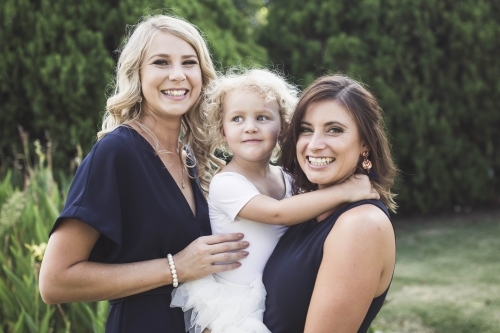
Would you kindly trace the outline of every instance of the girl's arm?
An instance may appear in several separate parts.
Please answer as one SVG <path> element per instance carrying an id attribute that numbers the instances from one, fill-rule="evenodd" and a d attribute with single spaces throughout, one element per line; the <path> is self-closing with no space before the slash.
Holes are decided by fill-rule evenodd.
<path id="1" fill-rule="evenodd" d="M 379 194 L 373 188 L 369 179 L 366 175 L 353 175 L 341 184 L 315 191 L 294 196 L 281 200 L 277 200 L 264 195 L 258 195 L 253 198 L 239 211 L 238 216 L 243 218 L 268 224 L 280 225 L 284 225 L 288 226 L 300 223 L 316 217 L 333 209 L 344 203 L 359 201 L 365 199 L 379 199 Z"/>
<path id="2" fill-rule="evenodd" d="M 62 222 L 52 234 L 49 240 L 40 271 L 40 291 L 43 301 L 49 304 L 77 301 L 93 301 L 106 300 L 129 296 L 165 285 L 172 284 L 172 277 L 167 259 L 163 258 L 132 263 L 118 264 L 106 264 L 88 261 L 90 253 L 99 237 L 100 233 L 85 223 L 75 219 L 70 219 Z M 248 242 L 241 241 L 243 234 L 222 234 L 210 236 L 200 237 L 183 250 L 174 255 L 174 259 L 179 283 L 199 278 L 217 272 L 233 269 L 241 265 L 237 262 L 221 265 L 212 265 L 216 262 L 225 262 L 239 260 L 245 257 L 248 253 L 240 250 L 248 247 Z M 237 252 L 227 252 L 236 250 Z"/>
<path id="3" fill-rule="evenodd" d="M 378 208 L 372 205 L 362 205 L 345 212 L 336 222 L 324 244 L 324 253 L 314 288 L 306 320 L 305 333 L 334 333 L 357 332 L 368 310 L 373 299 L 385 292 L 391 280 L 395 261 L 395 239 L 391 223 L 385 214 Z"/>

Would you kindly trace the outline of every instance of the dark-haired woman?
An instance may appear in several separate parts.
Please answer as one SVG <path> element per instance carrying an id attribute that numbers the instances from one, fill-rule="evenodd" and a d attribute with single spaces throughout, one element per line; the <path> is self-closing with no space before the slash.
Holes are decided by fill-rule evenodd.
<path id="1" fill-rule="evenodd" d="M 380 109 L 374 96 L 359 83 L 345 76 L 337 75 L 319 78 L 302 94 L 288 130 L 282 137 L 283 168 L 294 176 L 294 194 L 312 191 L 338 184 L 354 173 L 366 173 L 371 177 L 373 185 L 380 194 L 381 200 L 365 200 L 345 205 L 307 222 L 291 227 L 281 239 L 268 262 L 262 279 L 268 292 L 264 322 L 272 333 L 315 332 L 352 332 L 365 333 L 382 306 L 392 279 L 395 261 L 395 238 L 388 210 L 395 211 L 396 207 L 390 188 L 393 184 L 396 171 L 391 155 Z"/>

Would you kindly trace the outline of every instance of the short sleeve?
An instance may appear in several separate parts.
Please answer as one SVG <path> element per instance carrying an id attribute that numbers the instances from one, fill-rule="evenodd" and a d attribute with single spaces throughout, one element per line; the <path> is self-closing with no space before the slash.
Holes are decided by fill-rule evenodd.
<path id="1" fill-rule="evenodd" d="M 123 182 L 124 175 L 121 175 L 119 166 L 123 163 L 124 148 L 120 138 L 112 134 L 109 134 L 96 144 L 77 170 L 69 191 L 65 205 L 51 232 L 52 233 L 64 219 L 77 219 L 89 225 L 102 234 L 91 254 L 91 259 L 96 256 L 99 261 L 110 261 L 117 256 L 120 250 L 122 234 L 120 191 L 120 186 Z"/>
<path id="2" fill-rule="evenodd" d="M 240 210 L 254 197 L 260 193 L 256 187 L 242 175 L 231 172 L 226 172 L 215 175 L 212 181 L 209 190 L 209 205 L 227 216 L 234 221 Z"/>

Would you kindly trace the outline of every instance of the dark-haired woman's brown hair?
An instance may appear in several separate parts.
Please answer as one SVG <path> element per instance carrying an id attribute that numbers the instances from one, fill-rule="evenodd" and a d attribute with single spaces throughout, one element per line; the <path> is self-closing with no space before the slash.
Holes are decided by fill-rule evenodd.
<path id="1" fill-rule="evenodd" d="M 397 170 L 392 157 L 387 137 L 381 109 L 375 97 L 360 83 L 344 75 L 335 75 L 317 78 L 302 94 L 299 100 L 289 126 L 280 136 L 280 142 L 282 149 L 281 163 L 284 169 L 294 177 L 293 190 L 294 194 L 313 191 L 318 189 L 318 185 L 310 182 L 298 163 L 296 150 L 296 146 L 300 133 L 300 123 L 307 109 L 314 103 L 325 101 L 336 101 L 348 111 L 356 122 L 361 138 L 370 148 L 370 159 L 373 165 L 370 177 L 375 188 L 379 193 L 382 201 L 391 211 L 396 212 L 397 205 L 394 200 L 395 194 L 391 193 L 391 187 L 393 186 Z M 367 174 L 361 167 L 362 159 L 361 155 L 355 173 L 362 174 Z"/>

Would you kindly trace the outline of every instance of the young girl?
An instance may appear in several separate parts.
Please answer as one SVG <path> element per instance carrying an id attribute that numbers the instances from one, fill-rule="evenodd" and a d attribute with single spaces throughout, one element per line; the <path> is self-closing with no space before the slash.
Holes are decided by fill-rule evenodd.
<path id="1" fill-rule="evenodd" d="M 242 260 L 239 269 L 214 274 L 198 280 L 185 283 L 173 291 L 171 307 L 181 307 L 185 311 L 186 329 L 190 332 L 202 332 L 207 328 L 213 333 L 270 332 L 262 322 L 266 292 L 261 279 L 264 266 L 287 226 L 306 221 L 333 209 L 344 203 L 379 197 L 366 176 L 349 177 L 342 184 L 314 192 L 291 197 L 291 178 L 279 167 L 269 164 L 270 160 L 277 155 L 277 140 L 280 132 L 287 123 L 295 105 L 297 90 L 278 75 L 266 70 L 250 70 L 239 74 L 230 74 L 216 80 L 206 88 L 204 108 L 210 120 L 211 136 L 213 140 L 213 151 L 218 148 L 231 155 L 232 159 L 211 181 L 208 200 L 211 225 L 213 234 L 237 232 L 244 233 L 246 241 L 250 242 L 248 257 Z M 310 163 L 319 167 L 336 162 L 331 158 L 313 158 Z"/>

